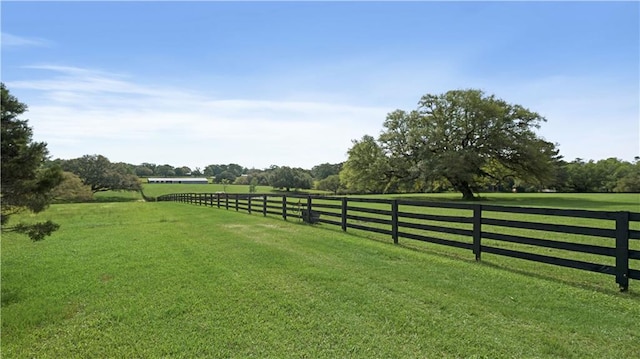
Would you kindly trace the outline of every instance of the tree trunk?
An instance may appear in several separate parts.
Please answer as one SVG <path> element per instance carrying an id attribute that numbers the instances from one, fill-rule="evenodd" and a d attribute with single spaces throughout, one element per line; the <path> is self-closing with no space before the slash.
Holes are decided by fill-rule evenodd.
<path id="1" fill-rule="evenodd" d="M 461 192 L 463 196 L 463 200 L 467 200 L 470 201 L 475 200 L 475 197 L 469 185 L 466 181 L 462 181 L 457 189 Z"/>
<path id="2" fill-rule="evenodd" d="M 475 197 L 471 188 L 468 182 L 464 180 L 459 180 L 448 178 L 447 178 L 456 190 L 462 193 L 463 199 L 464 200 L 470 201 L 475 200 Z"/>

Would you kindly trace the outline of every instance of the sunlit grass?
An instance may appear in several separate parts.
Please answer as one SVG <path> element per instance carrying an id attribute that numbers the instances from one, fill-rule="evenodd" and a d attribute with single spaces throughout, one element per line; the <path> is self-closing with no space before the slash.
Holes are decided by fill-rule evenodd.
<path id="1" fill-rule="evenodd" d="M 2 357 L 74 358 L 101 357 L 310 357 L 314 358 L 359 357 L 546 357 L 591 358 L 640 356 L 637 321 L 640 316 L 640 298 L 632 285 L 630 294 L 604 289 L 580 271 L 559 269 L 556 275 L 544 276 L 518 271 L 499 261 L 480 262 L 398 246 L 356 235 L 272 217 L 251 216 L 229 211 L 182 204 L 130 202 L 120 203 L 55 205 L 37 217 L 53 219 L 63 225 L 59 231 L 39 244 L 6 232 L 2 237 Z"/>

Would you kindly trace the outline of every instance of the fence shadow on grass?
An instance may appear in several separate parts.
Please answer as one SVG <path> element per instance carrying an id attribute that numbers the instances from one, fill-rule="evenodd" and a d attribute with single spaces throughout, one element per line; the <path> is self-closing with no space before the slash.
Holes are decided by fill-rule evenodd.
<path id="1" fill-rule="evenodd" d="M 588 282 L 573 280 L 559 276 L 555 276 L 548 274 L 544 274 L 530 270 L 520 269 L 510 265 L 496 263 L 489 260 L 483 259 L 483 261 L 477 263 L 477 264 L 503 271 L 506 271 L 511 273 L 535 278 L 540 280 L 553 282 L 569 286 L 580 289 L 591 291 L 595 291 L 604 294 L 616 296 L 629 297 L 636 299 L 640 299 L 640 292 L 626 291 L 612 291 L 605 287 Z"/>
<path id="2" fill-rule="evenodd" d="M 341 197 L 301 195 L 191 193 L 177 193 L 158 197 L 158 201 L 173 201 L 245 212 L 280 216 L 284 219 L 302 218 L 306 222 L 327 224 L 352 232 L 365 231 L 391 237 L 394 244 L 399 245 L 399 239 L 453 247 L 473 253 L 476 261 L 480 261 L 483 253 L 612 275 L 622 291 L 628 291 L 629 279 L 640 279 L 640 271 L 637 266 L 640 255 L 637 244 L 640 239 L 640 231 L 629 225 L 640 222 L 640 213 L 624 211 L 606 211 L 508 206 L 480 203 L 418 201 L 409 199 L 353 198 Z M 571 257 L 559 255 L 571 251 Z M 584 198 L 579 198 L 579 203 L 584 203 Z"/>

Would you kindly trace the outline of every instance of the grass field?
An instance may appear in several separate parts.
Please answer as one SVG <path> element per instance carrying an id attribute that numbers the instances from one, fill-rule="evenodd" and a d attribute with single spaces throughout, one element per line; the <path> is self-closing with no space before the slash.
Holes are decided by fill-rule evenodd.
<path id="1" fill-rule="evenodd" d="M 459 357 L 514 358 L 526 357 L 605 358 L 640 357 L 640 297 L 634 280 L 628 293 L 619 293 L 611 286 L 612 277 L 559 268 L 540 275 L 495 258 L 480 263 L 422 249 L 410 249 L 319 226 L 311 227 L 298 222 L 175 203 L 122 202 L 55 205 L 37 217 L 59 221 L 62 229 L 39 244 L 7 232 L 2 237 L 2 356 L 8 358 L 234 357 L 313 358 L 360 357 L 364 358 Z"/>
<path id="2" fill-rule="evenodd" d="M 145 183 L 143 186 L 143 190 L 146 196 L 153 197 L 157 197 L 164 194 L 177 193 L 213 193 L 217 192 L 236 193 L 249 193 L 250 189 L 248 185 L 233 185 L 211 184 L 149 184 Z M 256 193 L 286 193 L 282 191 L 275 189 L 270 186 L 255 186 Z M 304 190 L 305 193 L 327 193 L 321 191 L 311 190 Z"/>

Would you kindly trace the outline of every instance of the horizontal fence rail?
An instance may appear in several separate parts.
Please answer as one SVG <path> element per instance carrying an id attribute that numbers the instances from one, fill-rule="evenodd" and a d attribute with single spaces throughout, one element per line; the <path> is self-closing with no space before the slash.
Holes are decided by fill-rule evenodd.
<path id="1" fill-rule="evenodd" d="M 355 229 L 387 235 L 397 244 L 400 238 L 425 242 L 471 250 L 479 262 L 482 252 L 554 265 L 613 275 L 621 291 L 628 291 L 629 279 L 640 280 L 640 262 L 630 262 L 640 260 L 640 229 L 640 213 L 534 208 L 477 204 L 443 203 L 409 200 L 337 197 L 289 194 L 285 195 L 262 194 L 188 193 L 160 195 L 156 200 L 179 202 L 258 214 L 280 216 L 284 219 L 292 218 L 301 219 L 308 223 L 318 223 L 339 226 L 344 231 Z M 604 263 L 576 258 L 577 254 L 597 255 L 604 258 Z M 534 248 L 542 248 L 553 250 L 542 253 Z M 573 220 L 572 224 L 565 224 L 568 218 Z M 576 221 L 586 225 L 575 225 Z"/>

